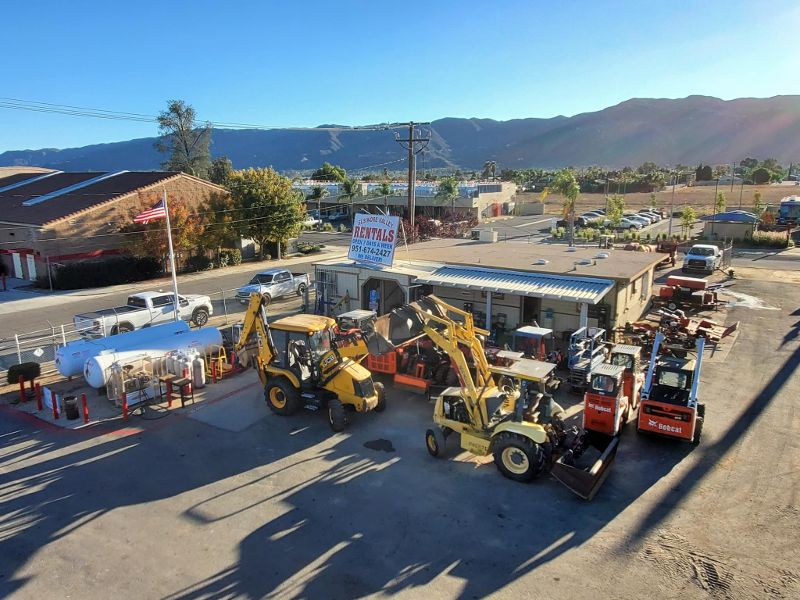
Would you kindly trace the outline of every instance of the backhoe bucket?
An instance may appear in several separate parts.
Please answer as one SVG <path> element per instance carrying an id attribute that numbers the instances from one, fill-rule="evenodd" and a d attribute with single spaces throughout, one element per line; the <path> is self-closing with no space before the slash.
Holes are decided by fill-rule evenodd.
<path id="1" fill-rule="evenodd" d="M 617 436 L 601 438 L 597 436 L 592 441 L 591 445 L 584 450 L 580 457 L 575 458 L 572 450 L 567 451 L 552 465 L 551 472 L 554 477 L 576 494 L 586 500 L 591 500 L 602 485 L 609 473 L 616 456 L 619 440 Z"/>
<path id="2" fill-rule="evenodd" d="M 422 334 L 424 327 L 424 323 L 418 312 L 409 306 L 395 309 L 389 313 L 378 318 L 375 324 L 375 333 L 387 343 L 398 346 Z"/>

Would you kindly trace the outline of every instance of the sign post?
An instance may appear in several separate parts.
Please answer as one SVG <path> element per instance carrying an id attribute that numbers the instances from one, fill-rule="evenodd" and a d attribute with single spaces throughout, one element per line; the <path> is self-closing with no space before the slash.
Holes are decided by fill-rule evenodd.
<path id="1" fill-rule="evenodd" d="M 400 220 L 398 216 L 377 215 L 369 214 L 356 214 L 354 222 L 350 248 L 348 254 L 348 258 L 360 262 L 370 263 L 386 267 L 392 267 L 395 249 L 398 237 L 398 232 Z"/>

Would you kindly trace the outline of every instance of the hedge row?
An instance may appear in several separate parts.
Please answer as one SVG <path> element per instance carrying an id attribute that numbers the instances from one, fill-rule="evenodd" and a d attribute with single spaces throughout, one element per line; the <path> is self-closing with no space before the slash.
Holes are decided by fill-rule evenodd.
<path id="1" fill-rule="evenodd" d="M 107 286 L 141 281 L 154 278 L 162 272 L 161 262 L 151 257 L 137 257 L 126 255 L 98 261 L 77 262 L 55 267 L 51 271 L 53 289 L 66 290 Z M 39 276 L 36 283 L 38 287 L 49 288 L 50 282 L 48 275 Z"/>

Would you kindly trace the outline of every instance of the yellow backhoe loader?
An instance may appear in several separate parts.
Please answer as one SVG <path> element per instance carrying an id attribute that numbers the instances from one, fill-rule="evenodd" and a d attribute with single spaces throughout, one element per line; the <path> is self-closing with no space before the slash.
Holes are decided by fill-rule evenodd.
<path id="1" fill-rule="evenodd" d="M 459 433 L 461 447 L 477 455 L 485 456 L 491 454 L 497 467 L 503 475 L 513 480 L 527 482 L 549 471 L 554 460 L 565 452 L 577 457 L 585 450 L 585 437 L 575 426 L 567 430 L 562 419 L 563 409 L 554 400 L 551 394 L 558 386 L 559 380 L 554 377 L 555 364 L 522 358 L 507 366 L 489 366 L 482 344 L 489 332 L 475 327 L 472 314 L 452 306 L 433 296 L 427 296 L 417 302 L 404 306 L 377 320 L 374 332 L 395 345 L 424 333 L 449 356 L 458 373 L 460 386 L 446 388 L 436 397 L 433 416 L 434 426 L 426 431 L 426 447 L 433 457 L 442 457 L 450 434 Z M 581 481 L 566 485 L 585 498 L 591 498 L 605 478 L 616 453 L 616 443 L 597 461 Z"/>
<path id="2" fill-rule="evenodd" d="M 351 339 L 346 352 L 340 352 L 334 335 L 336 322 L 329 317 L 301 314 L 281 318 L 268 324 L 266 312 L 259 294 L 255 293 L 251 297 L 236 350 L 242 364 L 253 364 L 264 387 L 265 401 L 274 413 L 284 416 L 292 415 L 302 408 L 327 411 L 329 423 L 334 432 L 342 431 L 348 422 L 345 407 L 350 406 L 357 412 L 363 413 L 373 410 L 381 413 L 387 405 L 382 383 L 374 383 L 370 372 L 357 362 L 368 353 L 365 339 Z"/>

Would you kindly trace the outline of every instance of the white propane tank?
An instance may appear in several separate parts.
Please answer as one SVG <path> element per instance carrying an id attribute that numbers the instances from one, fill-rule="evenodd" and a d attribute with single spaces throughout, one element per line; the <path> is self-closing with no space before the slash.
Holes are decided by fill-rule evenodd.
<path id="1" fill-rule="evenodd" d="M 60 374 L 66 377 L 78 375 L 82 372 L 87 359 L 98 355 L 103 351 L 120 351 L 142 347 L 146 347 L 150 341 L 178 333 L 191 331 L 186 321 L 177 321 L 103 338 L 72 341 L 57 349 L 55 353 L 55 365 Z"/>
<path id="2" fill-rule="evenodd" d="M 205 387 L 206 380 L 205 371 L 205 362 L 202 356 L 197 353 L 192 361 L 192 383 L 194 389 L 200 389 Z"/>
<path id="3" fill-rule="evenodd" d="M 143 348 L 129 349 L 118 352 L 112 352 L 92 357 L 85 361 L 83 372 L 88 384 L 97 389 L 106 385 L 106 369 L 115 362 L 129 360 L 143 355 L 154 358 L 181 353 L 179 357 L 171 356 L 174 368 L 169 370 L 179 377 L 183 376 L 184 369 L 188 369 L 190 378 L 192 372 L 191 361 L 186 357 L 186 353 L 205 353 L 207 349 L 221 345 L 222 341 L 221 333 L 215 328 L 203 328 L 169 335 L 162 339 L 154 340 Z"/>

